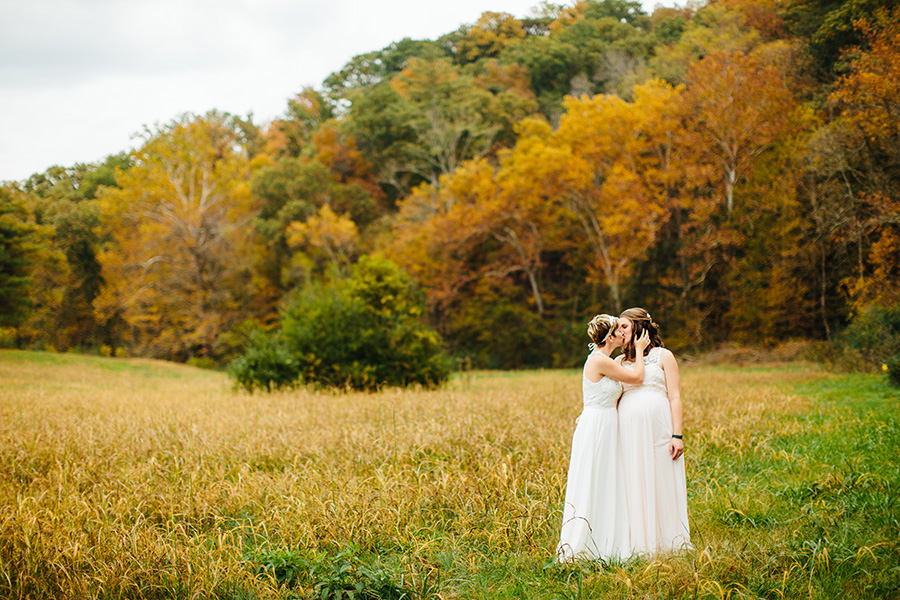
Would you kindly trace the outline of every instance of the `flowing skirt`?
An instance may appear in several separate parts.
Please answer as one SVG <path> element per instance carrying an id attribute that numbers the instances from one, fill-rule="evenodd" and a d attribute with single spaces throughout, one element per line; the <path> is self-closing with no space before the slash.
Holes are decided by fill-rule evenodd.
<path id="1" fill-rule="evenodd" d="M 607 560 L 627 557 L 630 551 L 623 478 L 618 450 L 616 409 L 586 406 L 574 431 L 560 538 L 557 548 L 557 561 L 569 561 L 574 559 Z"/>
<path id="2" fill-rule="evenodd" d="M 628 520 L 631 544 L 631 554 L 657 554 L 690 547 L 685 469 L 683 456 L 673 461 L 669 453 L 672 431 L 671 414 L 667 395 L 648 386 L 624 392 L 618 407 L 619 448 L 624 470 L 624 483 L 628 512 Z"/>

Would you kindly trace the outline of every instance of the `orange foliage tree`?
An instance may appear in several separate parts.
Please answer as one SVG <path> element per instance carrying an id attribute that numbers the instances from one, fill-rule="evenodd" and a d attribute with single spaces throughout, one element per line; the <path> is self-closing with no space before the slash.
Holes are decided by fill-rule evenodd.
<path id="1" fill-rule="evenodd" d="M 863 188 L 855 195 L 860 210 L 854 224 L 860 247 L 860 262 L 862 262 L 862 236 L 874 239 L 867 254 L 870 277 L 865 277 L 862 264 L 854 280 L 847 279 L 858 311 L 870 303 L 892 304 L 900 301 L 900 218 L 900 133 L 900 6 L 890 11 L 886 8 L 878 11 L 874 22 L 861 20 L 854 23 L 867 42 L 868 49 L 854 48 L 849 51 L 850 69 L 837 83 L 831 97 L 843 110 L 843 116 L 858 133 L 859 143 L 868 150 L 869 157 Z"/>
<path id="2" fill-rule="evenodd" d="M 540 119 L 524 120 L 519 127 L 519 138 L 514 148 L 501 154 L 497 169 L 484 160 L 469 163 L 441 179 L 441 187 L 423 186 L 401 204 L 393 255 L 431 291 L 433 301 L 448 303 L 468 284 L 484 274 L 502 277 L 521 272 L 527 280 L 537 313 L 544 314 L 546 304 L 540 281 L 543 251 L 589 248 L 588 274 L 607 285 L 614 310 L 622 308 L 623 288 L 636 263 L 654 243 L 673 193 L 671 154 L 667 149 L 675 126 L 664 119 L 648 116 L 651 110 L 677 97 L 679 91 L 657 81 L 640 90 L 640 103 L 629 103 L 612 96 L 568 100 L 557 132 Z"/>
<path id="3" fill-rule="evenodd" d="M 714 52 L 691 66 L 687 89 L 687 98 L 694 115 L 692 136 L 687 144 L 696 151 L 697 160 L 715 166 L 716 170 L 712 183 L 721 196 L 728 214 L 733 211 L 735 187 L 749 173 L 756 159 L 792 128 L 791 115 L 794 109 L 793 96 L 782 75 L 777 69 L 741 52 Z"/>

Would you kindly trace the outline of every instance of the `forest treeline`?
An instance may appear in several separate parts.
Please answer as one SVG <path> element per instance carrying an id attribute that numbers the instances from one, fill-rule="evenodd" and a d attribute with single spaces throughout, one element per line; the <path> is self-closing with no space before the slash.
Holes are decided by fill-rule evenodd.
<path id="1" fill-rule="evenodd" d="M 0 188 L 0 343 L 23 348 L 70 349 L 222 364 L 240 353 L 251 331 L 275 328 L 291 299 L 322 284 L 347 279 L 363 255 L 390 261 L 409 275 L 424 297 L 423 319 L 440 333 L 451 354 L 483 367 L 567 366 L 584 357 L 584 325 L 592 314 L 645 305 L 662 325 L 668 346 L 697 350 L 726 341 L 765 343 L 788 339 L 831 339 L 862 313 L 897 307 L 900 291 L 900 9 L 887 0 L 725 0 L 645 13 L 638 2 L 587 0 L 564 6 L 542 3 L 528 19 L 493 12 L 436 40 L 402 40 L 354 58 L 320 85 L 288 99 L 284 117 L 264 125 L 223 112 L 190 115 L 144 130 L 139 148 L 96 163 L 54 168 Z"/>

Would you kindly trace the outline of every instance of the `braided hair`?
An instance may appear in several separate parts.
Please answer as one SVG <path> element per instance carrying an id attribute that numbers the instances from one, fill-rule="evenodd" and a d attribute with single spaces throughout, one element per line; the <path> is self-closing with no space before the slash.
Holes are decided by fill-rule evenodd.
<path id="1" fill-rule="evenodd" d="M 650 342 L 644 352 L 646 356 L 653 347 L 665 347 L 659 335 L 659 325 L 652 320 L 649 312 L 642 308 L 635 307 L 625 310 L 620 316 L 620 318 L 628 318 L 633 324 L 631 339 L 626 342 L 624 349 L 625 360 L 630 362 L 635 360 L 635 351 L 634 340 L 640 338 L 644 331 L 648 332 Z"/>

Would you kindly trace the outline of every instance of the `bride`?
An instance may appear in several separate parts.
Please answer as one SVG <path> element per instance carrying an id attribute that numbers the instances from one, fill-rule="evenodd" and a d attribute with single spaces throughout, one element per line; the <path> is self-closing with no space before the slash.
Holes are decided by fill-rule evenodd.
<path id="1" fill-rule="evenodd" d="M 618 438 L 616 405 L 622 392 L 622 382 L 639 385 L 644 379 L 643 351 L 649 343 L 649 335 L 640 336 L 633 344 L 638 350 L 633 369 L 624 367 L 609 357 L 612 351 L 623 344 L 618 318 L 604 314 L 593 317 L 588 326 L 588 335 L 592 341 L 592 351 L 586 361 L 583 372 L 583 411 L 579 417 L 573 437 L 560 539 L 557 548 L 557 561 L 627 558 L 631 553 L 625 491 Z"/>
<path id="2" fill-rule="evenodd" d="M 627 380 L 618 408 L 619 451 L 622 459 L 628 528 L 631 540 L 631 554 L 658 554 L 691 547 L 688 519 L 683 435 L 683 416 L 678 365 L 672 352 L 664 348 L 658 333 L 658 326 L 643 308 L 632 308 L 623 312 L 620 318 L 621 335 L 625 341 L 624 364 L 633 363 L 635 372 L 642 371 L 643 376 L 639 384 Z M 650 345 L 629 343 L 636 336 L 645 339 L 649 335 Z"/>

